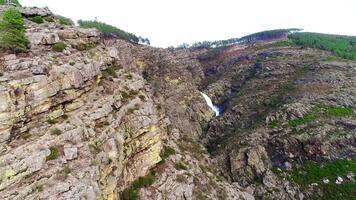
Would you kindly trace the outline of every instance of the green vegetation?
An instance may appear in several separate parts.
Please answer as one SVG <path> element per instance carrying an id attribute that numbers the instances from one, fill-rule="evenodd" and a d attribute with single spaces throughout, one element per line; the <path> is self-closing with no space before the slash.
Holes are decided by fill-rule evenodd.
<path id="1" fill-rule="evenodd" d="M 129 33 L 111 25 L 101 22 L 95 21 L 91 21 L 79 20 L 78 23 L 80 27 L 87 28 L 95 28 L 102 32 L 105 35 L 109 37 L 115 37 L 134 43 L 138 43 L 140 42 L 148 44 L 150 43 L 148 39 L 144 39 L 135 35 L 131 33 Z"/>
<path id="2" fill-rule="evenodd" d="M 350 116 L 355 114 L 353 108 L 351 107 L 335 107 L 331 106 L 333 107 L 328 107 L 325 112 L 326 112 L 326 114 L 330 116 L 341 117 Z"/>
<path id="3" fill-rule="evenodd" d="M 47 16 L 42 18 L 44 19 L 44 20 L 48 22 L 55 22 L 54 17 L 52 16 Z"/>
<path id="4" fill-rule="evenodd" d="M 141 188 L 149 186 L 153 184 L 155 179 L 154 174 L 150 173 L 149 174 L 143 177 L 139 177 L 138 179 L 134 181 L 130 187 L 124 190 L 121 196 L 123 200 L 137 200 L 139 196 L 139 191 Z"/>
<path id="5" fill-rule="evenodd" d="M 50 156 L 49 154 L 46 158 L 47 161 L 52 160 L 53 160 L 57 159 L 59 155 L 59 151 L 57 147 L 52 146 L 51 148 L 50 146 Z"/>
<path id="6" fill-rule="evenodd" d="M 74 48 L 80 51 L 83 51 L 91 49 L 95 47 L 95 44 L 93 43 L 80 43 L 76 45 L 75 44 Z"/>
<path id="7" fill-rule="evenodd" d="M 18 6 L 22 6 L 21 5 L 18 1 L 19 0 L 12 0 L 12 4 L 13 3 Z M 0 0 L 0 5 L 4 5 L 6 2 L 6 0 Z"/>
<path id="8" fill-rule="evenodd" d="M 291 174 L 291 179 L 295 182 L 302 186 L 306 187 L 313 183 L 320 183 L 319 186 L 322 192 L 322 197 L 316 196 L 319 194 L 315 194 L 312 198 L 313 199 L 353 199 L 356 194 L 356 183 L 348 181 L 346 178 L 347 173 L 351 172 L 356 173 L 356 160 L 336 160 L 321 164 L 312 161 L 308 161 L 304 166 L 299 169 L 294 169 Z M 338 175 L 339 176 L 343 177 L 345 181 L 339 185 L 335 184 L 334 181 Z M 323 178 L 328 178 L 331 182 L 328 184 L 321 183 Z"/>
<path id="9" fill-rule="evenodd" d="M 176 181 L 179 183 L 182 183 L 186 181 L 186 179 L 184 175 L 180 174 L 179 173 L 176 177 Z"/>
<path id="10" fill-rule="evenodd" d="M 296 31 L 300 31 L 301 29 L 292 28 L 290 29 L 282 29 L 270 30 L 254 33 L 240 38 L 240 41 L 247 42 L 251 42 L 255 41 L 262 40 L 276 39 L 281 38 L 286 36 L 292 32 Z"/>
<path id="11" fill-rule="evenodd" d="M 177 162 L 176 164 L 175 162 L 175 166 L 174 164 L 175 169 L 180 170 L 186 170 L 189 168 L 182 162 Z"/>
<path id="12" fill-rule="evenodd" d="M 67 178 L 70 173 L 71 173 L 71 168 L 70 170 L 69 166 L 66 165 L 63 170 L 62 172 L 65 178 Z"/>
<path id="13" fill-rule="evenodd" d="M 162 161 L 164 161 L 170 156 L 176 154 L 176 151 L 172 148 L 168 146 L 163 146 L 163 148 L 160 154 L 160 156 L 162 159 Z"/>
<path id="14" fill-rule="evenodd" d="M 56 128 L 54 129 L 52 129 L 51 132 L 52 135 L 61 135 L 62 133 L 62 131 L 60 129 Z"/>
<path id="15" fill-rule="evenodd" d="M 66 44 L 62 42 L 57 42 L 59 43 L 55 43 L 52 47 L 52 51 L 53 50 L 57 52 L 61 52 L 66 48 Z"/>
<path id="16" fill-rule="evenodd" d="M 301 118 L 293 119 L 294 120 L 289 120 L 288 123 L 290 126 L 296 126 L 308 123 L 309 122 L 316 120 L 318 117 L 312 113 L 310 113 L 305 115 Z"/>
<path id="17" fill-rule="evenodd" d="M 292 46 L 295 44 L 290 40 L 280 40 L 282 41 L 278 41 L 266 44 L 263 44 L 256 47 L 256 50 L 271 48 L 280 47 L 285 47 Z"/>
<path id="18" fill-rule="evenodd" d="M 29 41 L 26 36 L 25 34 L 26 30 L 24 23 L 24 21 L 21 14 L 17 9 L 13 8 L 6 10 L 3 14 L 1 18 L 0 25 L 0 49 L 2 49 L 7 51 L 11 51 L 15 53 L 26 52 L 29 46 Z"/>
<path id="19" fill-rule="evenodd" d="M 50 118 L 47 120 L 47 123 L 52 124 L 56 124 L 57 122 L 57 120 Z"/>
<path id="20" fill-rule="evenodd" d="M 109 66 L 104 70 L 102 70 L 102 76 L 105 78 L 112 77 L 116 78 L 118 77 L 116 71 L 115 67 L 111 66 Z"/>
<path id="21" fill-rule="evenodd" d="M 59 23 L 62 25 L 74 25 L 74 23 L 71 19 L 61 16 L 57 16 L 59 20 Z"/>
<path id="22" fill-rule="evenodd" d="M 309 33 L 295 33 L 288 36 L 294 43 L 303 47 L 307 47 L 316 48 L 324 50 L 331 51 L 335 56 L 340 57 L 345 59 L 356 60 L 356 36 L 350 36 L 334 35 L 315 33 Z"/>
<path id="23" fill-rule="evenodd" d="M 35 190 L 38 192 L 42 192 L 44 190 L 44 186 L 42 184 L 40 185 L 36 185 L 36 186 Z"/>
<path id="24" fill-rule="evenodd" d="M 43 16 L 33 16 L 35 17 L 31 17 L 30 20 L 38 24 L 40 24 L 44 23 L 44 21 L 42 17 Z"/>

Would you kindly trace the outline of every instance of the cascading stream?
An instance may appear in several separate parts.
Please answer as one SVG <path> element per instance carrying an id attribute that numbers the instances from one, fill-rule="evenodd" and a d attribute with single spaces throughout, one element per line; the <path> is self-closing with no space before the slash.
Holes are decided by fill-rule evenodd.
<path id="1" fill-rule="evenodd" d="M 200 92 L 204 98 L 207 104 L 216 114 L 216 116 L 219 116 L 220 112 L 220 110 L 217 106 L 212 103 L 212 101 L 209 96 L 208 97 L 205 93 L 201 92 Z"/>

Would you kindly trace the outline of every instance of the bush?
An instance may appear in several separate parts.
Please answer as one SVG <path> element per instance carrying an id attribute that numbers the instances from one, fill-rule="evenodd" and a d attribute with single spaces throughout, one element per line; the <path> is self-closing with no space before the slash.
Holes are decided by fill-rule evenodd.
<path id="1" fill-rule="evenodd" d="M 134 200 L 138 199 L 139 195 L 139 189 L 153 184 L 155 179 L 154 174 L 150 173 L 149 174 L 143 177 L 140 177 L 132 183 L 131 187 L 124 190 L 121 196 L 123 200 Z"/>
<path id="2" fill-rule="evenodd" d="M 163 161 L 164 161 L 170 156 L 176 154 L 176 151 L 172 148 L 168 146 L 163 146 L 163 148 L 160 154 L 160 156 L 162 160 Z"/>
<path id="3" fill-rule="evenodd" d="M 57 16 L 61 25 L 73 25 L 74 23 L 71 19 L 61 16 Z"/>
<path id="4" fill-rule="evenodd" d="M 95 45 L 91 43 L 81 43 L 76 45 L 73 47 L 80 51 L 83 51 L 88 50 L 94 47 Z"/>
<path id="5" fill-rule="evenodd" d="M 62 133 L 62 131 L 60 129 L 56 128 L 54 129 L 52 129 L 51 132 L 52 135 L 61 135 Z"/>
<path id="6" fill-rule="evenodd" d="M 42 17 L 43 16 L 33 16 L 35 17 L 31 17 L 30 20 L 38 24 L 40 24 L 44 23 L 44 21 Z"/>
<path id="7" fill-rule="evenodd" d="M 176 164 L 175 162 L 175 166 L 174 164 L 175 169 L 180 170 L 186 170 L 189 168 L 182 162 L 177 162 Z"/>
<path id="8" fill-rule="evenodd" d="M 4 50 L 8 50 L 13 52 L 15 53 L 26 52 L 29 47 L 29 41 L 25 34 L 26 30 L 25 26 L 24 25 L 24 21 L 21 14 L 17 9 L 13 8 L 6 10 L 3 14 L 0 23 L 0 48 Z"/>
<path id="9" fill-rule="evenodd" d="M 62 52 L 66 47 L 66 46 L 67 45 L 62 42 L 57 42 L 59 43 L 55 43 L 52 47 L 53 50 L 58 52 Z"/>
<path id="10" fill-rule="evenodd" d="M 56 147 L 52 146 L 51 148 L 50 146 L 50 156 L 49 154 L 46 158 L 47 161 L 52 160 L 53 160 L 57 159 L 59 155 L 59 151 Z"/>

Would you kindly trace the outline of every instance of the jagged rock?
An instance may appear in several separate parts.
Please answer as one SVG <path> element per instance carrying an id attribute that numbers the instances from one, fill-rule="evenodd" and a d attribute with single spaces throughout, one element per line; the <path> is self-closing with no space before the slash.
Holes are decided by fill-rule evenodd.
<path id="1" fill-rule="evenodd" d="M 338 176 L 335 181 L 336 184 L 340 184 L 344 181 L 342 177 Z"/>
<path id="2" fill-rule="evenodd" d="M 21 14 L 27 17 L 34 16 L 46 16 L 53 15 L 51 11 L 50 11 L 48 7 L 41 8 L 33 7 L 21 7 L 20 10 Z"/>

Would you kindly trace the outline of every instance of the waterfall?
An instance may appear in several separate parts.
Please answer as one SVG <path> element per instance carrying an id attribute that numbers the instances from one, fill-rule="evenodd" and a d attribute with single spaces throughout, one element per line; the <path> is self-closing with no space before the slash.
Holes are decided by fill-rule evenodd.
<path id="1" fill-rule="evenodd" d="M 207 104 L 216 114 L 216 116 L 219 116 L 220 112 L 218 107 L 213 104 L 211 99 L 206 94 L 202 92 L 200 92 L 204 98 Z"/>

